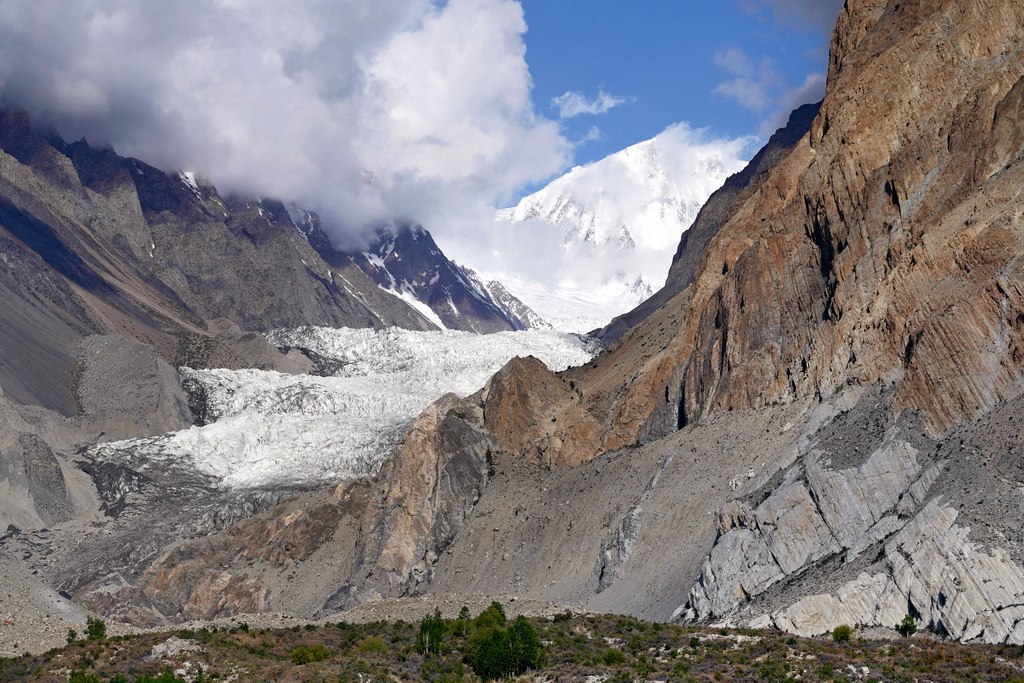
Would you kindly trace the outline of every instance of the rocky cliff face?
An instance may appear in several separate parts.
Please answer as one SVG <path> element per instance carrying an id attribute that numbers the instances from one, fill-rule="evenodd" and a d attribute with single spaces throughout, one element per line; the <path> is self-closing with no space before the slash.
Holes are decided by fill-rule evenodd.
<path id="1" fill-rule="evenodd" d="M 786 126 L 776 131 L 743 170 L 728 177 L 720 188 L 714 192 L 700 210 L 691 226 L 683 233 L 667 276 L 665 286 L 634 309 L 616 318 L 597 334 L 606 344 L 614 343 L 627 331 L 639 323 L 682 291 L 693 281 L 708 245 L 736 210 L 737 206 L 754 194 L 776 165 L 808 132 L 820 108 L 820 103 L 803 105 L 792 113 Z"/>
<path id="2" fill-rule="evenodd" d="M 651 326 L 664 326 L 674 314 L 680 322 L 668 344 L 643 364 L 631 364 L 638 377 L 608 404 L 606 445 L 615 447 L 694 423 L 712 411 L 758 407 L 805 396 L 833 396 L 846 385 L 885 382 L 894 386 L 894 407 L 921 411 L 930 427 L 940 431 L 976 416 L 1019 391 L 1021 290 L 1015 285 L 1020 268 L 1019 182 L 1021 138 L 1017 119 L 1023 85 L 1017 42 L 1022 25 L 1014 9 L 1004 2 L 962 4 L 952 7 L 939 3 L 892 4 L 850 2 L 841 15 L 833 51 L 828 94 L 810 132 L 773 170 L 753 195 L 738 206 L 705 250 L 699 271 L 689 288 L 632 332 L 601 365 L 611 366 L 649 339 Z M 881 87 L 884 74 L 897 74 L 902 87 Z"/>

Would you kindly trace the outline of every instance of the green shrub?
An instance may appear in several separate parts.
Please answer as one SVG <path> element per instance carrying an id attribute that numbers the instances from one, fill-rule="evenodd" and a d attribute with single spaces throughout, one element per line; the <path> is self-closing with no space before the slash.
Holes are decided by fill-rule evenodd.
<path id="1" fill-rule="evenodd" d="M 506 630 L 499 627 L 487 627 L 478 630 L 475 634 L 471 665 L 475 673 L 485 681 L 500 678 L 511 673 L 513 668 L 509 638 Z"/>
<path id="2" fill-rule="evenodd" d="M 843 623 L 842 625 L 836 626 L 832 633 L 833 640 L 838 643 L 847 643 L 851 640 L 853 631 L 852 627 Z"/>
<path id="3" fill-rule="evenodd" d="M 478 615 L 474 621 L 474 626 L 478 629 L 484 629 L 494 627 L 505 627 L 507 620 L 502 604 L 494 600 L 491 605 Z"/>
<path id="4" fill-rule="evenodd" d="M 508 629 L 498 626 L 487 626 L 476 630 L 470 638 L 469 648 L 471 652 L 470 662 L 474 672 L 486 681 L 519 674 L 543 666 L 544 650 L 534 627 L 523 617 L 518 617 Z"/>
<path id="5" fill-rule="evenodd" d="M 377 636 L 367 636 L 357 643 L 355 650 L 360 653 L 374 653 L 385 654 L 388 649 L 387 645 L 383 639 Z"/>
<path id="6" fill-rule="evenodd" d="M 544 658 L 544 649 L 537 632 L 527 619 L 521 616 L 516 618 L 509 630 L 512 641 L 513 650 L 516 656 L 518 672 L 541 668 Z"/>
<path id="7" fill-rule="evenodd" d="M 90 617 L 87 617 L 85 634 L 88 640 L 103 640 L 106 636 L 106 624 L 102 619 Z"/>
<path id="8" fill-rule="evenodd" d="M 611 666 L 625 663 L 627 658 L 625 654 L 620 650 L 615 648 L 607 648 L 602 657 L 603 662 L 607 665 Z"/>
<path id="9" fill-rule="evenodd" d="M 331 657 L 331 653 L 329 649 L 322 644 L 316 644 L 311 647 L 300 645 L 292 649 L 290 656 L 294 665 L 303 665 L 316 662 L 325 661 Z"/>
<path id="10" fill-rule="evenodd" d="M 78 639 L 78 634 L 75 629 L 69 628 L 66 636 L 66 640 L 69 645 L 74 643 Z"/>
<path id="11" fill-rule="evenodd" d="M 917 630 L 917 625 L 916 621 L 912 615 L 906 614 L 901 623 L 896 626 L 896 631 L 904 637 L 911 637 Z"/>

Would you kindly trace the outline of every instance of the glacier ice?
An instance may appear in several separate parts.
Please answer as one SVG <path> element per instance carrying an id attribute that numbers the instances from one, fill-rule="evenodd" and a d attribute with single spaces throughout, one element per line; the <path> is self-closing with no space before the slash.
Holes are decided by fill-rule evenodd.
<path id="1" fill-rule="evenodd" d="M 439 397 L 450 391 L 464 397 L 479 389 L 493 373 L 515 356 L 534 355 L 555 371 L 588 362 L 598 350 L 593 339 L 543 329 L 482 335 L 452 331 L 416 332 L 404 330 L 335 329 L 310 327 L 269 332 L 266 338 L 277 346 L 304 348 L 340 364 L 334 376 L 291 375 L 259 370 L 181 370 L 183 376 L 203 385 L 211 424 L 153 437 L 100 444 L 90 449 L 92 458 L 124 464 L 143 473 L 175 471 L 187 473 L 219 488 L 306 487 L 375 474 L 386 457 L 399 442 L 408 422 Z"/>

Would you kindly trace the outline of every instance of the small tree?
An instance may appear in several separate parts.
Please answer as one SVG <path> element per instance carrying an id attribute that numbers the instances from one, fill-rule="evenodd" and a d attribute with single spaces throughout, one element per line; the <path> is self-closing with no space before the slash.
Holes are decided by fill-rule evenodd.
<path id="1" fill-rule="evenodd" d="M 836 627 L 835 628 L 832 633 L 833 640 L 838 643 L 847 643 L 851 641 L 853 628 L 851 626 L 844 624 Z"/>
<path id="2" fill-rule="evenodd" d="M 486 681 L 497 679 L 510 674 L 513 670 L 513 659 L 507 630 L 500 627 L 488 627 L 477 631 L 474 635 L 474 649 L 471 664 L 474 672 Z"/>
<path id="3" fill-rule="evenodd" d="M 507 619 L 502 605 L 495 600 L 491 605 L 478 615 L 474 621 L 474 626 L 478 629 L 485 629 L 491 627 L 501 627 L 505 626 Z"/>
<path id="4" fill-rule="evenodd" d="M 85 632 L 88 640 L 103 640 L 106 636 L 106 624 L 102 619 L 90 617 L 87 617 Z"/>
<path id="5" fill-rule="evenodd" d="M 543 646 L 535 629 L 523 616 L 518 616 L 509 629 L 512 649 L 515 659 L 515 673 L 522 673 L 526 671 L 540 668 L 543 663 L 544 653 Z"/>
<path id="6" fill-rule="evenodd" d="M 445 629 L 445 624 L 438 607 L 433 614 L 425 616 L 421 622 L 416 645 L 418 651 L 422 654 L 435 653 L 439 653 Z"/>
<path id="7" fill-rule="evenodd" d="M 450 630 L 453 634 L 464 637 L 468 635 L 471 622 L 471 616 L 468 608 L 464 605 L 461 609 L 456 620 L 453 621 L 450 627 Z"/>
<path id="8" fill-rule="evenodd" d="M 896 626 L 896 631 L 904 637 L 911 637 L 917 630 L 917 625 L 916 621 L 912 615 L 906 614 L 901 623 Z"/>
<path id="9" fill-rule="evenodd" d="M 544 657 L 543 647 L 534 627 L 525 618 L 520 616 L 507 628 L 495 625 L 488 625 L 477 629 L 470 638 L 469 649 L 471 653 L 470 662 L 474 672 L 486 681 L 520 674 L 542 666 Z M 490 622 L 496 616 L 492 615 L 486 621 Z"/>

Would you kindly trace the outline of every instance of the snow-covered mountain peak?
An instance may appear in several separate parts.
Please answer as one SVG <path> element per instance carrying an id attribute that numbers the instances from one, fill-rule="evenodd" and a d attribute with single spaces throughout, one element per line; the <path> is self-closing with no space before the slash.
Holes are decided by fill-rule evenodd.
<path id="1" fill-rule="evenodd" d="M 510 208 L 497 212 L 498 221 L 513 225 L 547 225 L 560 232 L 563 266 L 556 279 L 571 284 L 573 292 L 566 291 L 564 310 L 557 310 L 556 298 L 534 299 L 526 291 L 514 291 L 547 320 L 575 319 L 579 314 L 568 309 L 579 304 L 580 296 L 590 299 L 587 289 L 595 293 L 593 301 L 603 313 L 598 314 L 599 326 L 636 305 L 664 282 L 682 234 L 691 225 L 707 198 L 746 163 L 740 158 L 748 140 L 706 140 L 701 132 L 677 124 L 651 139 L 636 144 L 596 162 L 576 167 Z"/>
<path id="2" fill-rule="evenodd" d="M 565 245 L 586 242 L 608 248 L 675 248 L 682 232 L 689 227 L 706 198 L 723 183 L 726 177 L 740 168 L 740 160 L 726 157 L 719 151 L 698 152 L 684 163 L 673 157 L 671 133 L 639 143 L 592 164 L 575 168 L 537 192 L 522 199 L 515 207 L 499 212 L 499 219 L 514 222 L 541 220 L 562 228 Z"/>

